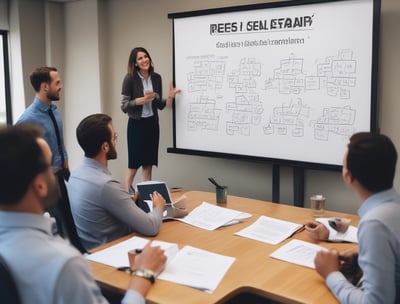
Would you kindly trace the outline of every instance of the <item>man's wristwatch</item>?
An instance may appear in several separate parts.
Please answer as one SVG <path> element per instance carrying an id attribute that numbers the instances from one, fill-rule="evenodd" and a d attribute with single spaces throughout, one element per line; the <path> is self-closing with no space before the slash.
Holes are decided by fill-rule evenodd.
<path id="1" fill-rule="evenodd" d="M 155 275 L 153 271 L 145 269 L 137 269 L 135 270 L 131 273 L 135 276 L 141 277 L 147 279 L 153 284 L 155 281 Z"/>

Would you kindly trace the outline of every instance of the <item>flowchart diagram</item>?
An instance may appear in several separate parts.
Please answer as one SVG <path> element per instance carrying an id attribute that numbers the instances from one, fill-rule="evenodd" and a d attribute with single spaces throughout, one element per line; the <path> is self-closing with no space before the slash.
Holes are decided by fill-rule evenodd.
<path id="1" fill-rule="evenodd" d="M 273 71 L 273 76 L 265 81 L 265 88 L 271 90 L 278 89 L 280 94 L 302 94 L 312 91 L 325 91 L 327 96 L 334 96 L 343 99 L 351 99 L 351 89 L 356 86 L 356 72 L 357 62 L 353 58 L 353 52 L 348 49 L 346 50 L 340 50 L 336 56 L 328 56 L 321 61 L 315 64 L 315 71 L 304 71 L 304 63 L 305 59 L 298 57 L 291 53 L 289 58 L 280 60 L 280 66 Z"/>
<path id="2" fill-rule="evenodd" d="M 261 61 L 253 57 L 241 57 L 235 66 L 228 67 L 228 58 L 218 58 L 214 56 L 205 56 L 203 60 L 200 56 L 190 63 L 191 69 L 187 74 L 187 90 L 191 97 L 187 110 L 187 131 L 198 131 L 223 132 L 230 136 L 251 136 L 255 129 L 261 129 L 265 136 L 272 135 L 300 137 L 313 135 L 314 140 L 327 141 L 330 135 L 341 136 L 348 136 L 353 133 L 357 109 L 351 103 L 352 92 L 357 86 L 357 62 L 351 49 L 342 49 L 332 56 L 327 56 L 311 62 L 292 53 L 280 60 L 277 67 L 271 70 L 267 70 Z M 324 100 L 333 100 L 331 106 L 321 105 Z M 270 95 L 279 96 L 278 100 L 271 101 Z"/>

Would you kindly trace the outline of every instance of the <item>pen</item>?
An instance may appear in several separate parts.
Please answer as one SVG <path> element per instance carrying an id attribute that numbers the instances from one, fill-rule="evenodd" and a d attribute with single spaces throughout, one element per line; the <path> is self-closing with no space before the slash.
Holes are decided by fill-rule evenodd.
<path id="1" fill-rule="evenodd" d="M 296 233 L 303 232 L 301 231 L 305 230 L 305 225 L 301 225 L 301 227 L 299 228 L 290 235 L 289 238 L 293 237 Z"/>
<path id="2" fill-rule="evenodd" d="M 214 178 L 210 177 L 207 179 L 218 188 L 221 189 L 225 188 L 224 187 L 217 183 Z"/>
<path id="3" fill-rule="evenodd" d="M 132 271 L 129 266 L 121 266 L 116 268 L 118 269 L 116 270 L 123 271 L 128 273 L 132 273 Z"/>
<path id="4" fill-rule="evenodd" d="M 343 233 L 344 233 L 347 231 L 350 221 L 350 220 L 343 219 L 339 218 L 336 217 L 329 220 L 328 221 L 329 226 L 338 232 Z"/>
<path id="5" fill-rule="evenodd" d="M 305 231 L 305 225 L 303 225 L 294 233 L 298 233 L 303 231 L 304 229 Z"/>
<path id="6" fill-rule="evenodd" d="M 132 271 L 130 267 L 131 266 L 119 266 L 121 267 L 117 267 L 117 270 L 126 272 L 131 273 L 132 273 Z M 139 248 L 135 248 L 137 249 L 130 250 L 128 253 L 128 257 L 129 255 L 130 254 L 135 254 L 133 255 L 139 254 L 143 252 L 143 249 Z M 133 261 L 132 262 L 133 264 Z"/>

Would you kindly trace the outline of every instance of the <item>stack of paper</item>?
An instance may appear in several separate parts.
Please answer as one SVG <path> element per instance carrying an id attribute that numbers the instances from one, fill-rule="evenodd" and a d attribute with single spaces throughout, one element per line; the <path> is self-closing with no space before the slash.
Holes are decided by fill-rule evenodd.
<path id="1" fill-rule="evenodd" d="M 274 245 L 279 243 L 289 237 L 297 231 L 303 227 L 303 225 L 294 223 L 265 216 L 260 216 L 258 220 L 251 225 L 240 231 L 235 233 L 236 235 L 245 237 Z"/>
<path id="2" fill-rule="evenodd" d="M 207 230 L 214 230 L 220 227 L 234 224 L 251 217 L 251 214 L 227 208 L 218 206 L 205 202 L 202 203 L 202 204 L 193 210 L 185 217 L 181 219 L 176 219 L 182 222 Z"/>
<path id="3" fill-rule="evenodd" d="M 214 292 L 220 282 L 236 258 L 221 255 L 189 246 L 186 246 L 179 250 L 177 244 L 154 240 L 151 246 L 159 246 L 164 249 L 167 256 L 167 263 L 165 268 L 158 278 L 164 280 L 184 285 L 201 290 L 208 293 Z M 141 249 L 147 244 L 148 240 L 140 237 L 132 237 L 132 238 L 105 249 L 86 256 L 88 260 L 108 265 L 116 268 L 123 267 L 129 267 L 128 251 L 135 249 Z"/>

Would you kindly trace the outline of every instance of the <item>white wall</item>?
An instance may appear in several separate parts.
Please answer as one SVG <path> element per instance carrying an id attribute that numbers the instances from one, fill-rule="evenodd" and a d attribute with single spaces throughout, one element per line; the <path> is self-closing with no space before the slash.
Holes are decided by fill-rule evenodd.
<path id="1" fill-rule="evenodd" d="M 167 17 L 168 13 L 187 11 L 217 7 L 269 2 L 264 0 L 222 0 L 217 2 L 210 0 L 197 1 L 193 0 L 182 1 L 178 0 L 84 0 L 64 4 L 65 22 L 64 121 L 71 168 L 75 167 L 82 157 L 82 153 L 75 139 L 75 127 L 84 116 L 100 111 L 110 114 L 113 118 L 115 127 L 119 135 L 118 146 L 119 156 L 118 160 L 111 162 L 110 168 L 116 177 L 122 179 L 127 166 L 126 127 L 127 117 L 120 111 L 119 100 L 122 80 L 126 72 L 127 61 L 130 50 L 136 46 L 145 46 L 151 53 L 156 69 L 163 77 L 164 94 L 167 94 L 168 83 L 172 78 L 172 23 Z M 230 194 L 246 196 L 266 200 L 272 200 L 272 174 L 270 164 L 253 162 L 171 154 L 166 153 L 166 148 L 173 145 L 172 128 L 172 111 L 165 110 L 160 113 L 161 135 L 159 157 L 159 167 L 154 169 L 153 179 L 166 180 L 170 187 L 177 186 L 201 190 L 214 191 L 206 177 L 212 176 L 228 186 Z M 400 41 L 397 36 L 400 29 L 400 1 L 382 0 L 379 79 L 379 124 L 381 132 L 390 136 L 400 151 L 400 140 L 398 134 L 400 122 L 396 115 L 400 112 L 398 81 L 400 77 L 400 62 L 397 57 L 400 52 Z M 357 197 L 342 184 L 341 172 L 306 170 L 305 179 L 306 206 L 311 193 L 323 193 L 327 198 L 327 205 L 330 209 L 348 212 L 356 212 L 359 203 Z M 292 203 L 292 169 L 284 166 L 281 170 L 281 202 Z M 400 177 L 396 176 L 395 185 L 399 190 Z"/>
<path id="2" fill-rule="evenodd" d="M 10 74 L 12 106 L 12 112 L 14 123 L 25 108 L 25 102 L 24 85 L 22 67 L 21 35 L 20 26 L 20 20 L 21 20 L 19 8 L 19 1 L 11 1 L 9 8 L 9 28 L 10 54 L 9 58 L 11 70 Z"/>
<path id="3" fill-rule="evenodd" d="M 9 28 L 8 12 L 9 10 L 8 1 L 6 0 L 0 0 L 0 30 L 8 30 Z"/>
<path id="4" fill-rule="evenodd" d="M 63 5 L 41 0 L 11 0 L 9 4 L 9 16 L 10 44 L 11 87 L 13 118 L 14 123 L 33 100 L 35 93 L 29 81 L 29 76 L 33 69 L 40 66 L 50 65 L 55 66 L 59 69 L 61 77 L 63 78 L 65 50 L 64 43 L 65 39 L 63 35 L 64 31 L 64 10 Z M 62 111 L 63 107 L 62 101 L 56 103 Z"/>
<path id="5" fill-rule="evenodd" d="M 100 34 L 98 28 L 98 0 L 86 0 L 65 4 L 65 65 L 64 88 L 65 106 L 64 117 L 65 138 L 71 169 L 79 162 L 82 157 L 82 152 L 76 141 L 75 130 L 82 118 L 94 113 L 102 112 L 101 100 L 100 81 L 99 42 L 99 38 Z"/>

